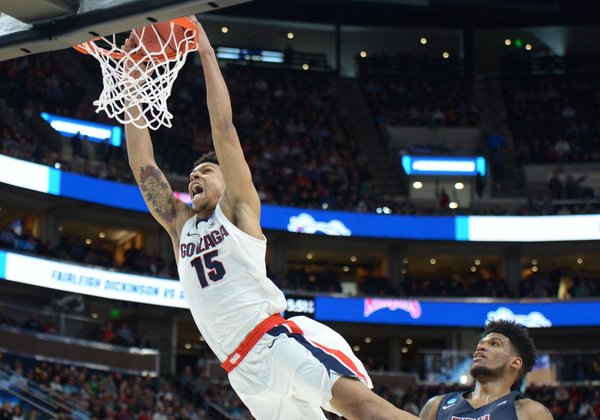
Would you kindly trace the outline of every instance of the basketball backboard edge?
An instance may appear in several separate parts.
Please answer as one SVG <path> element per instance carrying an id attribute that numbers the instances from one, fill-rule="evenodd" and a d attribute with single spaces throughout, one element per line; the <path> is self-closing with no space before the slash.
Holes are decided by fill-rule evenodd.
<path id="1" fill-rule="evenodd" d="M 101 36 L 110 35 L 192 14 L 200 14 L 248 2 L 253 0 L 142 0 L 80 0 L 78 13 L 60 18 L 33 24 L 26 24 L 8 15 L 3 15 L 0 19 L 0 61 L 50 51 L 65 49 Z M 43 2 L 46 0 L 33 0 Z"/>

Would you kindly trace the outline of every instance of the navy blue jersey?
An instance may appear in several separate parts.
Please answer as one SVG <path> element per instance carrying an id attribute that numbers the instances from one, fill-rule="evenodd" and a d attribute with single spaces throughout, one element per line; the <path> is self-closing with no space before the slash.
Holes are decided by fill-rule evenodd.
<path id="1" fill-rule="evenodd" d="M 477 409 L 473 408 L 471 404 L 464 398 L 463 393 L 455 392 L 444 395 L 439 405 L 436 417 L 436 420 L 518 420 L 515 407 L 515 400 L 523 398 L 529 398 L 517 391 L 512 392 L 500 398 Z"/>

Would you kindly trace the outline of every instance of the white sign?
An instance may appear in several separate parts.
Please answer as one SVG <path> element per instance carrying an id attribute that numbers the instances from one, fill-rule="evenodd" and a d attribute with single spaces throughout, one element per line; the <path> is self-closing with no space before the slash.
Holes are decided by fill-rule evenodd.
<path id="1" fill-rule="evenodd" d="M 575 216 L 469 216 L 469 241 L 508 242 L 536 242 L 590 240 L 600 240 L 600 215 L 579 215 Z"/>
<path id="2" fill-rule="evenodd" d="M 297 216 L 290 217 L 288 225 L 288 231 L 293 232 L 312 234 L 319 232 L 321 232 L 327 235 L 336 236 L 351 236 L 352 233 L 341 221 L 334 219 L 327 222 L 317 222 L 310 214 L 302 213 Z"/>
<path id="3" fill-rule="evenodd" d="M 6 252 L 5 279 L 25 284 L 110 299 L 181 308 L 189 308 L 182 291 L 179 281 L 161 279 L 136 275 L 127 274 L 63 263 Z"/>
<path id="4" fill-rule="evenodd" d="M 495 311 L 488 312 L 486 324 L 491 321 L 506 320 L 514 322 L 528 328 L 536 328 L 551 327 L 553 323 L 545 317 L 541 312 L 534 311 L 526 315 L 522 314 L 515 314 L 509 309 L 505 307 L 500 307 Z"/>

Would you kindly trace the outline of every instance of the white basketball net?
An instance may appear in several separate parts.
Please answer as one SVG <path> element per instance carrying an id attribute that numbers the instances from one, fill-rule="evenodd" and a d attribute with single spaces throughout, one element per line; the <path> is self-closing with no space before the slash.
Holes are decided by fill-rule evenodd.
<path id="1" fill-rule="evenodd" d="M 144 32 L 139 36 L 134 32 L 137 39 L 137 47 L 128 53 L 115 44 L 115 35 L 110 38 L 101 38 L 110 46 L 110 50 L 99 47 L 92 41 L 78 45 L 99 61 L 101 66 L 103 79 L 103 89 L 99 99 L 92 103 L 97 106 L 96 112 L 105 111 L 109 117 L 115 118 L 121 123 L 126 124 L 130 123 L 139 128 L 148 128 L 156 130 L 161 126 L 171 127 L 171 120 L 173 116 L 167 109 L 167 100 L 171 93 L 172 86 L 180 70 L 184 64 L 188 52 L 197 50 L 197 44 L 193 42 L 195 34 L 193 30 L 187 29 L 183 39 L 178 42 L 176 53 L 167 54 L 165 50 L 170 49 L 169 44 L 174 45 L 175 38 L 173 28 L 176 23 L 171 22 L 171 33 L 168 39 L 161 43 L 162 52 L 149 52 L 139 39 L 144 37 Z M 134 118 L 130 111 L 136 105 L 139 109 L 144 118 Z M 153 26 L 147 26 L 142 31 L 155 30 L 158 39 L 162 39 Z M 131 58 L 134 54 L 138 59 Z"/>

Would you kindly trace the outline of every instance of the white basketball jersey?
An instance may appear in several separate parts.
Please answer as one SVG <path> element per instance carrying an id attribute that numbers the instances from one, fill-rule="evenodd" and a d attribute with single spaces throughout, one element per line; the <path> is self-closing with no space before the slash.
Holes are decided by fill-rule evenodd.
<path id="1" fill-rule="evenodd" d="M 261 321 L 274 314 L 283 312 L 288 307 L 283 294 L 266 275 L 266 239 L 257 239 L 241 231 L 226 218 L 218 203 L 211 218 L 207 220 L 200 220 L 194 217 L 187 221 L 182 230 L 180 241 L 178 270 L 182 288 L 194 319 L 204 338 L 218 358 L 223 362 L 235 350 L 244 339 Z"/>

